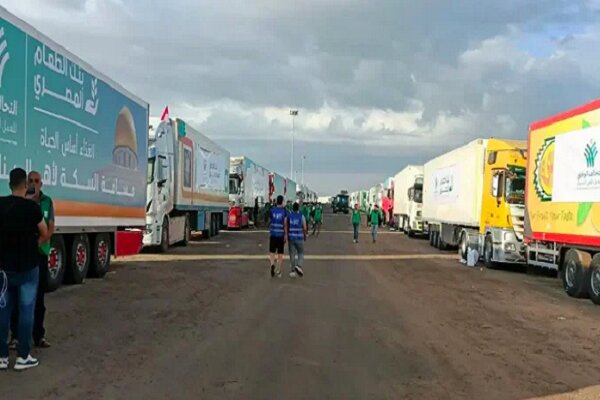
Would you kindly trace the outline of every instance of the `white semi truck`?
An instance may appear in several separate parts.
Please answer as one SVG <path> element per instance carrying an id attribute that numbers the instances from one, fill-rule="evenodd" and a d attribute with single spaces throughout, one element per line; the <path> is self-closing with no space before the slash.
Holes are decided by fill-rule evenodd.
<path id="1" fill-rule="evenodd" d="M 146 227 L 144 237 L 144 246 L 157 247 L 163 252 L 176 243 L 187 244 L 193 231 L 202 232 L 203 237 L 210 237 L 217 234 L 226 220 L 229 208 L 229 167 L 230 155 L 228 151 L 188 125 L 183 120 L 167 118 L 159 123 L 156 129 L 150 130 L 150 143 L 148 163 L 148 175 L 146 217 Z"/>
<path id="2" fill-rule="evenodd" d="M 43 192 L 53 198 L 55 213 L 55 232 L 51 239 L 48 266 L 48 290 L 56 290 L 64 280 L 73 283 L 81 283 L 87 276 L 102 277 L 108 270 L 112 255 L 120 256 L 137 253 L 141 249 L 146 193 L 145 187 L 148 120 L 148 104 L 37 30 L 0 7 L 0 48 L 3 56 L 0 65 L 0 118 L 3 127 L 0 131 L 0 195 L 8 194 L 8 173 L 15 167 L 38 171 L 42 176 Z"/>
<path id="3" fill-rule="evenodd" d="M 269 171 L 265 168 L 256 163 L 248 157 L 242 156 L 240 157 L 232 157 L 230 160 L 229 185 L 229 197 L 230 203 L 232 203 L 228 218 L 228 228 L 233 229 L 240 229 L 249 225 L 250 216 L 257 201 L 260 208 L 268 201 L 269 195 Z"/>
<path id="4" fill-rule="evenodd" d="M 423 198 L 422 194 L 423 190 L 423 166 L 408 165 L 394 177 L 394 182 L 395 186 L 393 203 L 394 217 L 397 229 L 401 230 L 411 237 L 417 234 L 423 234 L 422 208 Z"/>

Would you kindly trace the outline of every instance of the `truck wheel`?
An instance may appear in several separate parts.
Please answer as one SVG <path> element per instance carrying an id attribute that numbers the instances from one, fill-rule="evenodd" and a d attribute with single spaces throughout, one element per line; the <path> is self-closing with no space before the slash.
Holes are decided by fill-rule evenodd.
<path id="1" fill-rule="evenodd" d="M 459 255 L 461 260 L 466 262 L 467 261 L 468 249 L 468 236 L 466 232 L 462 232 L 459 244 Z"/>
<path id="2" fill-rule="evenodd" d="M 62 284 L 66 268 L 66 253 L 64 240 L 62 236 L 58 235 L 53 235 L 51 239 L 51 246 L 48 258 L 48 280 L 46 292 L 51 292 L 57 290 Z"/>
<path id="3" fill-rule="evenodd" d="M 101 278 L 105 276 L 109 269 L 111 253 L 111 247 L 110 236 L 104 232 L 100 234 L 97 234 L 94 240 L 94 245 L 91 253 L 92 257 L 89 272 L 89 276 L 94 277 Z"/>
<path id="4" fill-rule="evenodd" d="M 429 233 L 429 245 L 432 247 L 434 247 L 434 233 L 435 232 L 431 231 Z"/>
<path id="5" fill-rule="evenodd" d="M 76 284 L 81 284 L 87 275 L 90 263 L 90 246 L 88 236 L 84 234 L 79 234 L 74 236 L 71 248 L 68 273 L 69 282 Z"/>
<path id="6" fill-rule="evenodd" d="M 407 226 L 407 231 L 406 231 L 409 238 L 414 238 L 415 235 L 413 230 L 411 229 L 410 224 L 410 219 L 408 219 Z"/>
<path id="7" fill-rule="evenodd" d="M 439 245 L 440 237 L 439 233 L 438 231 L 434 231 L 433 234 L 434 238 L 433 239 L 433 247 L 437 249 L 438 249 L 440 244 Z"/>
<path id="8" fill-rule="evenodd" d="M 159 252 L 161 253 L 165 253 L 168 251 L 169 247 L 169 224 L 167 219 L 165 218 L 162 225 L 161 238 L 161 242 L 159 246 Z"/>
<path id="9" fill-rule="evenodd" d="M 405 234 L 407 231 L 407 219 L 403 217 L 402 220 L 402 230 Z"/>
<path id="10" fill-rule="evenodd" d="M 584 298 L 589 295 L 588 286 L 590 281 L 589 274 L 591 258 L 589 253 L 573 249 L 567 251 L 564 259 L 561 271 L 561 275 L 563 283 L 563 287 L 569 296 L 577 298 Z"/>
<path id="11" fill-rule="evenodd" d="M 487 235 L 485 239 L 484 246 L 484 261 L 486 268 L 491 269 L 496 269 L 497 266 L 495 262 L 493 262 L 493 243 L 491 235 Z"/>
<path id="12" fill-rule="evenodd" d="M 590 265 L 589 280 L 589 292 L 590 298 L 595 305 L 600 305 L 600 254 L 596 254 L 593 258 Z"/>

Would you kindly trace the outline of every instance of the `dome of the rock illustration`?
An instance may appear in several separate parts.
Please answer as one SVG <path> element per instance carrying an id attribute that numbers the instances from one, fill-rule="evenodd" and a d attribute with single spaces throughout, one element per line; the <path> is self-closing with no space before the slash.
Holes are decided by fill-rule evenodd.
<path id="1" fill-rule="evenodd" d="M 127 107 L 123 107 L 117 116 L 115 132 L 115 141 L 113 153 L 113 163 L 128 169 L 137 169 L 137 141 L 135 127 L 132 114 Z"/>

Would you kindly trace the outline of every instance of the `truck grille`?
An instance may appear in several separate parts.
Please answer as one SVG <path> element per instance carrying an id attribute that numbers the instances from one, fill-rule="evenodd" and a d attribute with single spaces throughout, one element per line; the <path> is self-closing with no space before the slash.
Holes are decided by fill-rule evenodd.
<path id="1" fill-rule="evenodd" d="M 518 239 L 522 242 L 524 233 L 524 205 L 510 205 L 511 217 L 513 228 Z"/>

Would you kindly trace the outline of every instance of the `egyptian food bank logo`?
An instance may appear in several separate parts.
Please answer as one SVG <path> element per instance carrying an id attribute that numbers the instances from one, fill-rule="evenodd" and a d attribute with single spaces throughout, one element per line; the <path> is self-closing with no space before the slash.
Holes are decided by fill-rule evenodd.
<path id="1" fill-rule="evenodd" d="M 546 139 L 539 150 L 536 157 L 534 175 L 534 182 L 535 192 L 541 201 L 552 201 L 553 179 L 554 156 L 555 148 L 555 138 L 551 137 Z"/>
<path id="2" fill-rule="evenodd" d="M 577 175 L 577 188 L 583 190 L 596 189 L 600 188 L 600 169 L 596 168 L 596 161 L 598 153 L 596 141 L 592 138 L 583 150 L 583 155 L 586 165 L 586 169 L 581 171 Z"/>
<path id="3" fill-rule="evenodd" d="M 2 87 L 2 83 L 4 70 L 6 64 L 10 58 L 10 54 L 7 49 L 8 45 L 7 41 L 5 37 L 4 27 L 0 27 L 0 88 Z"/>

